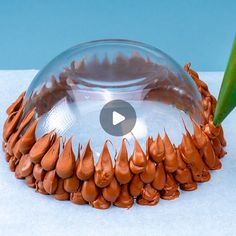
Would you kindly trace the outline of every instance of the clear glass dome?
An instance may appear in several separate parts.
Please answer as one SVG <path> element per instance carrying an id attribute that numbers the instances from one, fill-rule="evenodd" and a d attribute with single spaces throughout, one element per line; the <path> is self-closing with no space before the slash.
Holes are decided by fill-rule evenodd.
<path id="1" fill-rule="evenodd" d="M 59 135 L 67 139 L 73 135 L 73 146 L 76 150 L 79 143 L 84 147 L 90 138 L 94 153 L 98 156 L 105 141 L 109 138 L 115 147 L 113 151 L 119 148 L 123 137 L 112 136 L 104 131 L 99 120 L 101 108 L 107 103 L 116 99 L 124 100 L 131 104 L 135 110 L 137 119 L 134 127 L 131 131 L 144 149 L 148 136 L 156 137 L 158 133 L 163 134 L 165 129 L 173 143 L 179 145 L 184 131 L 183 119 L 188 129 L 192 132 L 190 114 L 197 122 L 201 123 L 202 106 L 200 94 L 194 82 L 176 62 L 163 52 L 151 46 L 138 42 L 123 40 L 101 40 L 77 45 L 64 52 L 51 61 L 47 66 L 38 73 L 27 90 L 26 97 L 26 112 L 36 106 L 36 116 L 41 118 L 36 133 L 36 137 L 40 137 L 45 133 L 55 129 Z M 133 137 L 129 132 L 125 137 L 129 140 L 131 154 Z"/>

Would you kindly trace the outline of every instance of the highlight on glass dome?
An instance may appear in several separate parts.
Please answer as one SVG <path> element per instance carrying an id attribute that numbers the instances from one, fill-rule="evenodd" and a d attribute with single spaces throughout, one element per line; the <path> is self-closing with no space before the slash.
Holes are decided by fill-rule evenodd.
<path id="1" fill-rule="evenodd" d="M 159 49 L 142 43 L 125 40 L 100 40 L 77 45 L 60 54 L 35 76 L 27 91 L 23 92 L 7 110 L 8 117 L 3 127 L 3 146 L 10 168 L 18 179 L 25 179 L 26 184 L 40 193 L 52 195 L 56 200 L 69 200 L 76 204 L 87 204 L 99 209 L 106 209 L 113 205 L 124 208 L 130 208 L 136 202 L 141 205 L 156 205 L 160 199 L 171 200 L 180 196 L 180 190 L 191 191 L 197 189 L 198 183 L 210 181 L 210 171 L 222 168 L 220 158 L 225 155 L 224 148 L 226 144 L 222 127 L 213 123 L 213 116 L 216 106 L 216 99 L 210 92 L 207 85 L 201 80 L 196 72 L 187 64 L 182 68 L 170 57 Z"/>

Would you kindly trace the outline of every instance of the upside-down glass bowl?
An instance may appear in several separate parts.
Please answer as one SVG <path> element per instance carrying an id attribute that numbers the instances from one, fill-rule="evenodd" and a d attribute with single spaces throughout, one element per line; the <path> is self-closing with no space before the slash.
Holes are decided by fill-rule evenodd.
<path id="1" fill-rule="evenodd" d="M 184 125 L 192 132 L 190 116 L 200 123 L 202 111 L 201 96 L 194 82 L 174 60 L 158 49 L 142 43 L 125 40 L 101 40 L 77 45 L 59 55 L 37 74 L 28 89 L 26 95 L 26 112 L 36 106 L 36 116 L 41 117 L 35 135 L 40 138 L 44 133 L 54 130 L 66 140 L 73 135 L 73 146 L 76 150 L 79 142 L 83 147 L 90 140 L 96 158 L 99 154 L 105 141 L 109 138 L 113 145 L 113 152 L 120 147 L 122 136 L 112 136 L 104 131 L 99 120 L 101 108 L 108 102 L 118 99 L 128 102 L 134 107 L 137 118 L 134 128 L 125 136 L 129 142 L 129 152 L 132 152 L 133 134 L 144 149 L 148 136 L 156 137 L 158 133 L 163 134 L 165 129 L 169 136 L 171 141 L 177 145 L 181 142 Z"/>

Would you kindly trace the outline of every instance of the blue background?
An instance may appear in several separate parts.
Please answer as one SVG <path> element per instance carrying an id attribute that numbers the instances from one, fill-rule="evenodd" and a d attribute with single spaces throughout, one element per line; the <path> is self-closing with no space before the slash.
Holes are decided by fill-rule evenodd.
<path id="1" fill-rule="evenodd" d="M 61 1 L 48 1 L 44 0 L 38 1 L 26 1 L 21 0 L 3 1 L 0 0 L 0 69 L 29 69 L 33 68 L 40 69 L 50 60 L 59 53 L 67 48 L 79 43 L 92 40 L 106 38 L 123 38 L 136 40 L 151 44 L 165 51 L 181 64 L 191 61 L 195 69 L 203 71 L 222 70 L 225 68 L 232 43 L 233 38 L 236 31 L 236 0 L 188 0 L 174 0 L 170 1 L 140 0 L 107 0 L 93 1 L 89 0 L 77 1 L 73 0 Z"/>

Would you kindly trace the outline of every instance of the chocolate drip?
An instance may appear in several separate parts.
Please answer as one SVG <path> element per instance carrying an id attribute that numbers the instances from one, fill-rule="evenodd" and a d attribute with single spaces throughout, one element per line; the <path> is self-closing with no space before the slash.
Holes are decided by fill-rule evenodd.
<path id="1" fill-rule="evenodd" d="M 14 112 L 18 111 L 22 105 L 25 94 L 25 92 L 22 92 L 15 102 L 14 102 L 10 105 L 6 111 L 8 115 L 12 114 Z"/>
<path id="2" fill-rule="evenodd" d="M 82 205 L 88 203 L 83 199 L 81 191 L 81 186 L 76 193 L 75 191 L 73 194 L 73 191 L 70 195 L 70 201 L 74 203 L 75 204 Z"/>
<path id="3" fill-rule="evenodd" d="M 173 174 L 167 173 L 166 183 L 164 188 L 161 192 L 161 198 L 162 198 L 166 200 L 172 200 L 178 197 L 179 197 L 180 194 L 178 190 L 178 185 L 172 175 Z"/>

